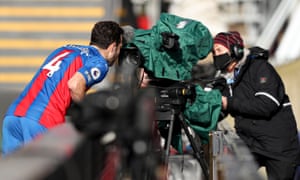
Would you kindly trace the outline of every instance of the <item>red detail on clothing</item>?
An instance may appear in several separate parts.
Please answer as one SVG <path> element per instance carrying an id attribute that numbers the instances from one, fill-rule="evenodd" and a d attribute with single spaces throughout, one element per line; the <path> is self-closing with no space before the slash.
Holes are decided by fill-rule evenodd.
<path id="1" fill-rule="evenodd" d="M 35 99 L 39 93 L 42 88 L 44 83 L 47 78 L 45 71 L 41 71 L 40 75 L 36 78 L 33 84 L 33 87 L 36 87 L 30 89 L 27 94 L 18 105 L 15 110 L 14 115 L 17 116 L 23 117 L 26 115 L 27 111 L 32 103 Z"/>
<path id="2" fill-rule="evenodd" d="M 267 82 L 267 77 L 260 77 L 260 83 L 263 84 Z"/>
<path id="3" fill-rule="evenodd" d="M 40 124 L 47 128 L 51 128 L 56 126 L 65 122 L 65 117 L 67 108 L 70 106 L 71 101 L 71 97 L 69 89 L 67 83 L 70 78 L 77 72 L 79 68 L 83 66 L 81 56 L 77 56 L 75 59 L 66 71 L 63 78 L 57 86 L 55 90 L 50 98 L 49 103 L 45 109 L 40 119 Z"/>

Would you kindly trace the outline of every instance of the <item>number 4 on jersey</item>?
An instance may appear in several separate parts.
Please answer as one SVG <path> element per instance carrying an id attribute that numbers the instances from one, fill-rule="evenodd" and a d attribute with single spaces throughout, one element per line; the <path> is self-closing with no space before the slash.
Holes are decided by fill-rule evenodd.
<path id="1" fill-rule="evenodd" d="M 66 52 L 64 53 L 59 55 L 54 58 L 42 68 L 50 71 L 47 74 L 48 77 L 52 77 L 54 73 L 60 69 L 60 65 L 64 57 L 68 55 L 69 53 L 70 52 Z"/>

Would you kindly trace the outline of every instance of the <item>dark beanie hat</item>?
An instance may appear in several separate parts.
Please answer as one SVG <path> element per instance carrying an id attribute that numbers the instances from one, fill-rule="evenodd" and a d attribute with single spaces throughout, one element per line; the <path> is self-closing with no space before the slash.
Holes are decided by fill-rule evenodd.
<path id="1" fill-rule="evenodd" d="M 239 45 L 243 48 L 244 48 L 244 44 L 239 32 L 235 31 L 230 31 L 228 32 L 221 32 L 216 35 L 214 39 L 214 43 L 217 43 L 222 45 L 229 49 L 230 49 L 230 46 L 235 45 Z"/>

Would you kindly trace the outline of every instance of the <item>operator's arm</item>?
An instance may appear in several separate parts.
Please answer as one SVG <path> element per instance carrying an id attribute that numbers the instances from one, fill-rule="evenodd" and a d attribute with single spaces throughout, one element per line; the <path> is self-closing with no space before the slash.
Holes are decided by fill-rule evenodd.
<path id="1" fill-rule="evenodd" d="M 77 72 L 71 77 L 71 78 L 68 82 L 68 86 L 70 91 L 71 97 L 74 102 L 78 102 L 78 101 L 82 100 L 85 95 L 86 89 L 86 82 L 84 77 L 81 73 Z"/>

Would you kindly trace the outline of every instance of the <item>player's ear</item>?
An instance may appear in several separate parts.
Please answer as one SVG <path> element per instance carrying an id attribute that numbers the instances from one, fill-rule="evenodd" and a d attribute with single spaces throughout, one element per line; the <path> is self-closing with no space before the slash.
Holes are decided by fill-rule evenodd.
<path id="1" fill-rule="evenodd" d="M 112 43 L 108 46 L 107 51 L 108 53 L 108 57 L 107 58 L 109 59 L 113 57 L 116 51 L 116 43 Z"/>
<path id="2" fill-rule="evenodd" d="M 115 42 L 114 42 L 110 44 L 108 48 L 110 52 L 111 51 L 114 52 L 116 50 L 117 46 Z"/>

